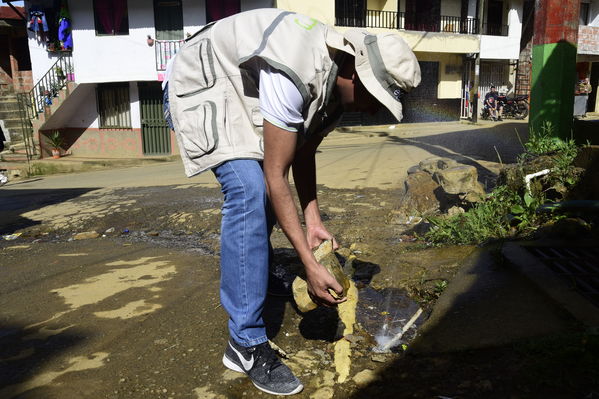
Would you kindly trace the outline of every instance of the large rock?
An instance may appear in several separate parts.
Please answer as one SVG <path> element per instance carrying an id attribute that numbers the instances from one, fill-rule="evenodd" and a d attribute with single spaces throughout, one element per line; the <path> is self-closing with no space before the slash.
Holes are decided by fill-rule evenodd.
<path id="1" fill-rule="evenodd" d="M 75 234 L 73 237 L 74 240 L 79 240 L 94 239 L 99 237 L 99 233 L 95 231 L 91 231 L 87 232 L 83 232 Z"/>
<path id="2" fill-rule="evenodd" d="M 343 288 L 342 298 L 346 296 L 350 287 L 350 283 L 341 266 L 333 250 L 332 240 L 326 240 L 314 251 L 314 255 L 317 261 L 325 267 Z M 307 312 L 316 308 L 317 306 L 311 299 L 308 293 L 306 280 L 298 276 L 295 279 L 292 285 L 292 290 L 294 298 L 299 310 L 303 312 Z M 328 290 L 334 298 L 338 295 L 331 290 Z"/>
<path id="3" fill-rule="evenodd" d="M 431 214 L 439 211 L 445 205 L 440 203 L 438 196 L 443 193 L 438 183 L 435 182 L 430 174 L 423 171 L 419 171 L 408 176 L 405 182 L 405 193 L 400 204 L 400 209 L 404 210 L 409 214 Z"/>
<path id="4" fill-rule="evenodd" d="M 440 185 L 447 194 L 465 194 L 472 193 L 484 195 L 484 190 L 482 186 L 478 181 L 478 176 L 476 168 L 474 166 L 466 165 L 462 165 L 436 171 L 433 175 L 433 179 Z"/>
<path id="5" fill-rule="evenodd" d="M 424 160 L 420 162 L 418 166 L 420 170 L 429 173 L 431 175 L 440 170 L 443 170 L 455 167 L 459 165 L 455 160 L 448 158 L 437 157 L 433 157 Z"/>

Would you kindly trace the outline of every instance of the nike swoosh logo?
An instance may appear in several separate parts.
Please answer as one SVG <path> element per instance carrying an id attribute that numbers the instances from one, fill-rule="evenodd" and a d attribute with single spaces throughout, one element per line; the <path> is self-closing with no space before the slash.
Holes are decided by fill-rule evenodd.
<path id="1" fill-rule="evenodd" d="M 232 346 L 230 342 L 229 341 L 229 345 L 234 352 L 236 353 L 240 360 L 245 371 L 248 371 L 253 367 L 254 363 L 254 359 L 253 354 L 249 360 L 246 360 L 241 353 Z"/>

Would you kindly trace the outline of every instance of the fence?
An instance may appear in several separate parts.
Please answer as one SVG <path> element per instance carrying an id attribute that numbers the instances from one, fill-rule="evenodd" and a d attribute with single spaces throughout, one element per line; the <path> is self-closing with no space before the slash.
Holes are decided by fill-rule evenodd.
<path id="1" fill-rule="evenodd" d="M 157 71 L 165 71 L 169 60 L 175 55 L 185 40 L 155 40 L 156 68 Z"/>

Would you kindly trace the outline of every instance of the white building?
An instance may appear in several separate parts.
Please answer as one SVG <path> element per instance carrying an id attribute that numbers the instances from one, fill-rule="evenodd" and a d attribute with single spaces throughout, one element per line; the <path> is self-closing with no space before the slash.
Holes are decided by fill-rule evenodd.
<path id="1" fill-rule="evenodd" d="M 37 24 L 38 32 L 29 31 L 29 42 L 34 82 L 39 82 L 34 92 L 36 96 L 31 112 L 44 111 L 34 123 L 34 128 L 43 136 L 59 129 L 65 141 L 64 150 L 74 155 L 84 157 L 135 157 L 147 155 L 165 155 L 177 153 L 177 146 L 163 119 L 161 107 L 162 100 L 161 83 L 167 63 L 185 37 L 194 33 L 209 22 L 240 11 L 273 6 L 273 1 L 266 0 L 67 0 L 68 12 L 72 26 L 72 51 L 64 51 L 57 39 L 58 26 L 54 22 L 61 16 L 60 0 L 25 0 L 26 11 L 43 12 L 48 25 L 48 32 L 44 32 L 43 24 Z M 42 154 L 47 155 L 49 151 L 42 137 Z M 67 82 L 65 89 L 56 90 Z"/>

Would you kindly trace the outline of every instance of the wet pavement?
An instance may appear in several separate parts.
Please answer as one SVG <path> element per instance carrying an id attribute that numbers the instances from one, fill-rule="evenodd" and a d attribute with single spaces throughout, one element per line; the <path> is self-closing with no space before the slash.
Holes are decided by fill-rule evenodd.
<path id="1" fill-rule="evenodd" d="M 0 240 L 0 398 L 241 398 L 268 397 L 255 389 L 247 379 L 222 367 L 221 358 L 227 340 L 226 315 L 218 303 L 218 265 L 221 194 L 210 173 L 184 180 L 180 163 L 49 177 L 11 183 L 0 190 L 1 234 L 21 233 L 14 241 Z M 580 331 L 578 325 L 560 312 L 555 313 L 564 324 L 555 329 L 542 329 L 501 341 L 487 342 L 474 332 L 492 337 L 510 315 L 505 313 L 486 318 L 484 303 L 502 306 L 503 294 L 511 292 L 511 278 L 497 278 L 492 267 L 498 258 L 470 247 L 433 248 L 415 240 L 409 226 L 394 224 L 393 210 L 401 203 L 401 183 L 409 167 L 432 155 L 449 155 L 479 167 L 479 177 L 491 179 L 500 166 L 495 152 L 500 152 L 504 162 L 514 159 L 520 144 L 514 144 L 514 126 L 483 128 L 457 124 L 439 127 L 423 125 L 393 129 L 375 128 L 363 132 L 335 133 L 325 141 L 319 154 L 319 201 L 325 222 L 341 244 L 339 259 L 353 275 L 359 297 L 353 331 L 348 332 L 334 309 L 317 309 L 303 315 L 289 298 L 269 296 L 265 315 L 269 337 L 287 354 L 286 362 L 306 385 L 299 398 L 446 397 L 508 397 L 515 392 L 531 398 L 531 382 L 520 371 L 530 366 L 529 357 L 513 352 L 514 344 L 531 336 Z M 282 232 L 275 228 L 272 239 L 275 250 L 275 263 L 292 271 L 302 267 Z M 391 353 L 375 353 L 377 335 L 393 336 L 419 308 L 424 313 Z M 479 312 L 466 318 L 445 316 L 458 312 L 461 305 L 480 301 Z M 418 345 L 434 350 L 411 351 L 412 339 L 422 327 L 424 342 Z M 446 334 L 432 335 L 425 319 L 445 321 L 435 325 Z M 98 239 L 75 240 L 75 233 L 97 231 Z M 515 294 L 504 304 L 513 307 L 528 300 Z M 462 265 L 474 264 L 485 278 L 471 279 L 471 269 Z M 489 295 L 496 280 L 502 283 L 502 294 Z M 345 370 L 339 363 L 342 354 L 351 361 Z M 589 383 L 581 385 L 580 392 L 589 393 Z M 453 339 L 457 344 L 449 349 L 444 343 Z M 520 317 L 536 310 L 532 305 Z M 458 295 L 462 302 L 454 302 L 451 295 Z M 578 392 L 567 387 L 558 392 Z M 483 263 L 467 261 L 485 258 Z M 349 373 L 342 382 L 343 369 Z"/>

